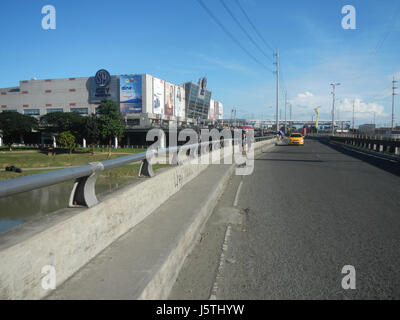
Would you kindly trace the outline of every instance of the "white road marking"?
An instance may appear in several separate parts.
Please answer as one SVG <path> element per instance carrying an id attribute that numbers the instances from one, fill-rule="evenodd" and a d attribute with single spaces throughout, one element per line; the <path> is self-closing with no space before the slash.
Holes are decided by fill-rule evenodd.
<path id="1" fill-rule="evenodd" d="M 232 226 L 228 225 L 226 231 L 223 244 L 222 246 L 222 250 L 220 258 L 220 261 L 216 277 L 209 300 L 216 300 L 217 298 L 218 284 L 218 280 L 222 278 L 222 272 L 224 267 L 225 261 L 225 254 L 228 248 L 228 242 L 231 231 L 231 227 Z"/>
<path id="2" fill-rule="evenodd" d="M 240 193 L 243 183 L 243 181 L 241 181 L 237 190 L 234 201 L 233 206 L 236 207 L 238 203 Z"/>

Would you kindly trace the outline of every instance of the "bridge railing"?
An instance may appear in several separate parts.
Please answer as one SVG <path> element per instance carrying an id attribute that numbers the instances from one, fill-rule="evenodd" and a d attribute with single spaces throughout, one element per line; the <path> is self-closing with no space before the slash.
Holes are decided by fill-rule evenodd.
<path id="1" fill-rule="evenodd" d="M 173 163 L 182 164 L 179 160 L 179 155 L 184 151 L 189 158 L 194 158 L 196 154 L 200 154 L 203 146 L 209 145 L 208 150 L 215 149 L 216 145 L 222 147 L 228 142 L 234 146 L 238 144 L 239 139 L 227 139 L 214 142 L 203 142 L 189 145 L 177 146 L 166 148 L 160 148 L 144 152 L 116 158 L 99 162 L 93 162 L 83 165 L 62 169 L 6 180 L 0 181 L 0 198 L 17 194 L 69 181 L 75 179 L 75 182 L 69 200 L 69 207 L 91 207 L 99 202 L 95 193 L 95 184 L 98 177 L 102 171 L 111 169 L 135 162 L 141 162 L 141 166 L 139 172 L 139 176 L 153 177 L 154 173 L 151 160 L 156 156 L 160 156 L 168 154 L 172 154 Z"/>
<path id="2" fill-rule="evenodd" d="M 255 142 L 259 142 L 273 139 L 276 137 L 273 135 L 270 135 L 266 136 L 256 137 L 254 138 Z"/>
<path id="3" fill-rule="evenodd" d="M 369 136 L 367 135 L 337 135 L 329 137 L 331 141 L 343 143 L 351 146 L 370 150 L 370 151 L 389 154 L 398 156 L 400 153 L 400 139 L 396 139 L 390 138 L 384 136 L 376 135 Z"/>

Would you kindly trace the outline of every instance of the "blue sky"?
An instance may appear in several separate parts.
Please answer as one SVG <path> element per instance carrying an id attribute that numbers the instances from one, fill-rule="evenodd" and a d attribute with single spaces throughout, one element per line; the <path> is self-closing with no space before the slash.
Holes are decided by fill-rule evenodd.
<path id="1" fill-rule="evenodd" d="M 196 0 L 116 0 L 112 1 L 42 0 L 17 1 L 2 0 L 0 14 L 0 32 L 2 43 L 0 50 L 0 87 L 16 86 L 22 80 L 34 77 L 41 79 L 93 75 L 99 68 L 105 68 L 113 74 L 147 73 L 178 84 L 206 76 L 214 98 L 223 102 L 225 107 L 225 117 L 230 117 L 230 109 L 237 108 L 239 117 L 258 118 L 273 118 L 275 107 L 275 81 L 272 73 L 262 68 L 241 50 L 204 11 Z M 345 1 L 285 0 L 278 1 L 256 0 L 240 0 L 241 4 L 266 40 L 280 50 L 283 81 L 281 86 L 287 90 L 289 100 L 293 107 L 293 118 L 311 119 L 313 107 L 321 106 L 321 119 L 330 119 L 332 101 L 330 83 L 341 82 L 337 90 L 337 117 L 350 120 L 352 104 L 356 101 L 356 123 L 372 122 L 374 111 L 378 125 L 389 124 L 391 115 L 391 79 L 394 74 L 400 79 L 400 13 L 399 0 L 349 0 Z M 204 0 L 206 5 L 249 51 L 271 69 L 272 65 L 243 34 L 218 0 Z M 357 9 L 357 30 L 343 30 L 341 8 L 349 3 Z M 56 9 L 57 30 L 41 29 L 42 6 L 52 4 Z M 263 44 L 251 28 L 234 0 L 224 0 L 229 7 L 261 47 Z M 398 106 L 396 121 L 400 123 L 400 106 Z M 264 51 L 272 56 L 272 51 L 263 46 Z"/>

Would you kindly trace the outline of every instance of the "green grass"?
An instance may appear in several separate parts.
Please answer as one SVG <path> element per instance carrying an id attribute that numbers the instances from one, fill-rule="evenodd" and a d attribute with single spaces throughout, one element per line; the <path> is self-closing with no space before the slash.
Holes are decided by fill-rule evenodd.
<path id="1" fill-rule="evenodd" d="M 39 170 L 41 171 L 35 170 L 31 170 L 29 171 L 25 171 L 21 173 L 10 172 L 6 172 L 4 171 L 0 172 L 0 181 L 3 180 L 7 180 L 20 177 L 27 176 L 31 175 L 45 172 L 50 171 L 55 171 L 53 170 Z"/>
<path id="2" fill-rule="evenodd" d="M 96 154 L 92 155 L 89 153 L 74 153 L 70 155 L 65 153 L 54 156 L 50 156 L 45 152 L 33 151 L 24 153 L 18 152 L 0 152 L 0 168 L 4 169 L 6 167 L 12 165 L 19 168 L 36 168 L 59 167 L 65 167 L 81 165 L 91 162 L 107 160 L 108 158 L 108 154 Z M 123 156 L 124 155 L 112 154 L 109 159 Z"/>
<path id="3" fill-rule="evenodd" d="M 129 148 L 119 148 L 117 149 L 111 149 L 111 153 L 139 153 L 144 152 L 148 149 L 136 148 L 135 149 Z M 108 148 L 106 147 L 104 148 L 94 148 L 94 152 L 108 153 Z M 90 152 L 93 150 L 90 148 L 84 148 L 80 147 L 75 149 L 77 150 L 75 151 L 82 152 Z"/>
<path id="4" fill-rule="evenodd" d="M 24 170 L 20 173 L 0 171 L 0 180 L 6 180 L 23 176 L 41 173 L 57 169 L 60 167 L 68 167 L 81 165 L 93 162 L 102 161 L 124 156 L 128 153 L 132 154 L 146 151 L 146 149 L 123 149 L 111 150 L 113 152 L 109 158 L 107 150 L 103 153 L 96 152 L 92 155 L 89 148 L 79 148 L 76 152 L 71 154 L 65 153 L 60 153 L 53 156 L 49 156 L 46 151 L 42 152 L 36 149 L 20 148 L 16 151 L 9 152 L 7 148 L 0 148 L 0 169 L 4 169 L 8 166 L 14 166 L 18 168 L 47 168 L 40 170 Z M 140 163 L 135 163 L 102 172 L 100 177 L 137 177 L 140 167 Z M 156 170 L 167 165 L 157 165 L 152 168 Z M 101 152 L 101 148 L 96 150 Z M 56 169 L 46 169 L 54 167 Z"/>
<path id="5" fill-rule="evenodd" d="M 100 175 L 100 177 L 105 178 L 120 178 L 125 177 L 134 178 L 138 176 L 140 167 L 140 163 L 133 163 L 109 170 L 103 171 Z M 46 169 L 44 170 L 33 170 L 23 171 L 22 173 L 8 172 L 4 171 L 0 172 L 0 180 L 7 180 L 20 177 L 32 175 L 50 171 L 58 170 L 56 169 Z M 155 164 L 152 169 L 155 170 L 168 166 L 168 164 Z"/>
<path id="6" fill-rule="evenodd" d="M 21 146 L 22 147 L 14 147 L 12 148 L 12 152 L 24 151 L 28 151 L 33 150 L 31 151 L 37 150 L 37 148 Z M 9 152 L 9 150 L 8 146 L 0 146 L 0 152 Z"/>

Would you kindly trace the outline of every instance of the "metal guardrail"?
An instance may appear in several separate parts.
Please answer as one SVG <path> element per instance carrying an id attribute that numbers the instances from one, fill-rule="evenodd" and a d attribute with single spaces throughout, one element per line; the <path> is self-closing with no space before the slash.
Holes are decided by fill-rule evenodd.
<path id="1" fill-rule="evenodd" d="M 202 148 L 205 144 L 209 146 L 208 150 L 212 150 L 216 143 L 222 147 L 226 141 L 230 141 L 233 146 L 237 145 L 237 139 L 226 140 L 220 140 L 216 142 L 206 142 L 147 151 L 100 162 L 93 162 L 88 164 L 22 177 L 0 181 L 0 197 L 5 197 L 32 190 L 57 184 L 75 179 L 75 182 L 69 200 L 69 207 L 91 207 L 98 203 L 98 200 L 95 193 L 95 183 L 100 173 L 105 170 L 109 170 L 123 165 L 135 162 L 142 161 L 138 176 L 145 176 L 150 177 L 154 176 L 151 160 L 154 156 L 160 156 L 172 152 L 173 159 L 173 163 L 182 164 L 178 161 L 180 152 L 189 153 L 189 158 L 195 157 L 196 153 L 200 155 Z"/>
<path id="2" fill-rule="evenodd" d="M 268 135 L 270 136 L 266 136 L 256 137 L 254 138 L 255 142 L 260 142 L 262 141 L 274 139 L 277 136 L 273 135 Z"/>
<path id="3" fill-rule="evenodd" d="M 383 135 L 376 135 L 356 134 L 351 134 L 345 133 L 347 134 L 339 133 L 335 133 L 335 135 L 332 135 L 332 133 L 317 133 L 319 134 L 313 133 L 309 133 L 308 136 L 313 137 L 323 136 L 334 137 L 352 138 L 361 139 L 367 139 L 371 140 L 371 139 L 375 140 L 390 141 L 400 141 L 400 138 L 397 137 L 397 135 L 393 136 Z"/>

